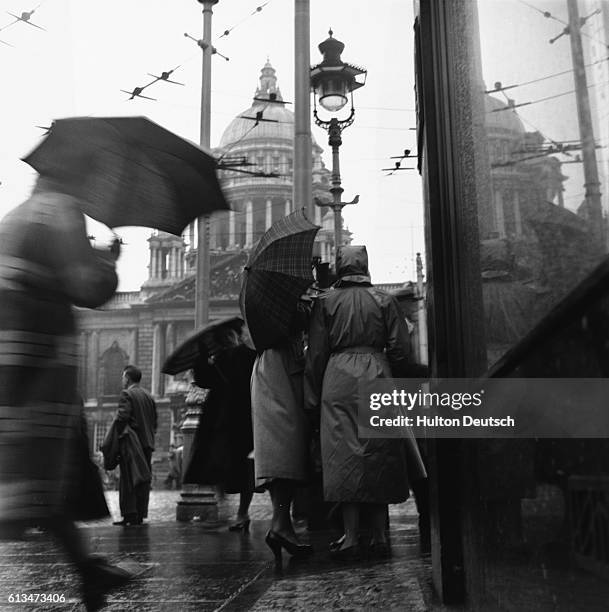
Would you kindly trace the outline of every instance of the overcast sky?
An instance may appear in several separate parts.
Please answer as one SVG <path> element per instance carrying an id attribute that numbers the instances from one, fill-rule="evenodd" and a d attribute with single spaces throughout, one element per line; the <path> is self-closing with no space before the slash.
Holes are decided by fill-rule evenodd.
<path id="1" fill-rule="evenodd" d="M 53 118 L 84 115 L 144 115 L 190 140 L 198 140 L 201 69 L 201 50 L 183 32 L 199 37 L 202 29 L 201 5 L 195 0 L 105 0 L 43 0 L 32 17 L 46 32 L 20 22 L 0 32 L 0 39 L 14 47 L 0 44 L 3 100 L 0 116 L 0 216 L 27 198 L 35 173 L 19 159 L 37 144 L 44 132 L 35 126 L 48 126 Z M 356 92 L 356 122 L 343 133 L 341 164 L 345 201 L 360 193 L 360 204 L 345 209 L 345 219 L 356 243 L 365 243 L 369 249 L 373 282 L 398 282 L 414 278 L 414 253 L 423 250 L 421 181 L 414 170 L 388 176 L 382 172 L 404 148 L 416 149 L 414 101 L 412 14 L 412 0 L 380 0 L 374 3 L 357 0 L 311 0 L 311 63 L 321 61 L 316 45 L 326 38 L 329 27 L 346 46 L 342 59 L 368 68 L 367 85 Z M 284 99 L 293 102 L 293 0 L 221 0 L 214 8 L 213 43 L 230 61 L 214 56 L 212 63 L 212 99 L 211 144 L 215 147 L 229 121 L 249 107 L 267 56 L 275 68 Z M 570 51 L 567 36 L 550 46 L 547 40 L 561 31 L 562 26 L 519 0 L 480 0 L 481 40 L 484 78 L 489 88 L 495 82 L 520 83 L 571 68 Z M 553 140 L 578 139 L 573 94 L 518 109 L 529 130 L 537 128 Z M 119 265 L 122 290 L 137 290 L 147 276 L 147 230 L 119 229 L 126 242 Z M 518 102 L 533 101 L 574 89 L 571 73 L 511 90 L 508 94 Z M 159 101 L 129 100 L 121 91 L 148 83 L 150 74 L 178 67 L 173 75 L 184 87 L 160 82 L 145 91 Z M 565 165 L 567 206 L 577 207 L 583 191 L 580 165 Z M 36 1 L 1 0 L 0 28 L 13 20 L 4 10 L 19 13 L 36 7 Z M 566 19 L 566 2 L 538 0 L 528 3 Z M 313 135 L 324 150 L 325 165 L 332 166 L 326 133 L 314 127 Z M 97 224 L 91 230 L 102 244 L 111 233 Z M 229 28 L 230 35 L 219 38 Z"/>
<path id="2" fill-rule="evenodd" d="M 19 158 L 36 145 L 43 133 L 37 126 L 48 126 L 53 118 L 84 115 L 144 115 L 188 139 L 198 140 L 201 69 L 201 53 L 195 43 L 182 35 L 187 32 L 199 38 L 202 30 L 201 4 L 193 0 L 170 2 L 166 0 L 105 0 L 44 0 L 31 19 L 45 28 L 45 32 L 20 22 L 0 32 L 0 39 L 15 46 L 0 45 L 3 71 L 3 111 L 0 116 L 0 216 L 27 197 L 35 174 Z M 407 171 L 388 177 L 380 170 L 405 148 L 415 149 L 414 114 L 411 2 L 384 0 L 372 19 L 370 3 L 350 0 L 311 0 L 311 63 L 322 60 L 316 45 L 327 37 L 329 26 L 346 46 L 342 59 L 368 68 L 367 85 L 356 93 L 356 122 L 344 132 L 341 153 L 344 199 L 350 200 L 359 193 L 361 203 L 346 210 L 345 219 L 356 243 L 367 243 L 375 282 L 398 282 L 412 278 L 413 254 L 423 248 L 421 189 L 417 172 Z M 211 146 L 216 145 L 230 120 L 250 106 L 262 66 L 268 57 L 275 68 L 285 101 L 294 101 L 293 50 L 294 6 L 292 0 L 221 0 L 215 7 L 213 20 L 214 44 L 230 61 L 212 57 L 212 95 Z M 117 230 L 127 243 L 118 266 L 122 290 L 137 290 L 146 277 L 148 230 L 121 229 Z M 131 90 L 150 81 L 148 74 L 179 67 L 173 75 L 184 87 L 159 82 L 145 92 L 159 101 L 127 100 L 121 89 Z M 1 6 L 16 15 L 37 5 L 16 0 L 3 0 Z M 332 165 L 326 133 L 314 127 L 314 137 L 324 149 L 325 164 Z M 93 224 L 92 231 L 101 242 L 109 238 L 108 230 Z M 4 10 L 0 17 L 0 27 L 13 20 Z M 233 28 L 227 37 L 218 38 L 225 30 Z"/>

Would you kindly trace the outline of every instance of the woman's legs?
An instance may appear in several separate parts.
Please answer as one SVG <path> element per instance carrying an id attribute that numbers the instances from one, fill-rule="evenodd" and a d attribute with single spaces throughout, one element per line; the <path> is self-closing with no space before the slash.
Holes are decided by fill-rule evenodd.
<path id="1" fill-rule="evenodd" d="M 281 536 L 289 540 L 297 541 L 290 515 L 290 511 L 291 503 L 294 497 L 295 485 L 294 481 L 283 479 L 275 479 L 270 483 L 269 488 L 273 509 L 273 513 L 271 525 L 271 530 Z"/>
<path id="2" fill-rule="evenodd" d="M 237 516 L 237 521 L 243 521 L 249 519 L 249 507 L 253 497 L 253 491 L 249 488 L 240 492 L 240 501 Z"/>
<path id="3" fill-rule="evenodd" d="M 372 543 L 377 544 L 382 544 L 387 542 L 386 533 L 387 504 L 370 504 L 369 507 L 372 536 Z"/>
<path id="4" fill-rule="evenodd" d="M 342 509 L 345 538 L 340 548 L 348 548 L 358 544 L 360 516 L 360 505 L 356 503 L 342 503 Z"/>

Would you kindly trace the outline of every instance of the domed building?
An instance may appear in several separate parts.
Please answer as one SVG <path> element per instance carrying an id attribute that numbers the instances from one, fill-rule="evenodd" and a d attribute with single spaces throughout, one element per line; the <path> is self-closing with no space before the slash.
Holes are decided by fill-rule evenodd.
<path id="1" fill-rule="evenodd" d="M 227 169 L 223 172 L 222 185 L 226 196 L 233 210 L 216 214 L 212 221 L 210 247 L 212 251 L 227 251 L 252 247 L 273 223 L 294 210 L 292 199 L 293 167 L 294 115 L 283 98 L 277 83 L 276 71 L 268 60 L 261 71 L 259 83 L 250 106 L 231 121 L 224 131 L 215 153 L 228 167 L 234 166 L 234 170 Z M 329 200 L 330 174 L 321 158 L 322 150 L 313 139 L 312 154 L 313 196 L 323 200 Z M 322 215 L 332 215 L 329 209 L 316 207 L 312 221 L 322 226 Z M 326 244 L 331 238 L 325 231 L 319 236 L 321 252 L 326 252 L 329 248 Z"/>
<path id="2" fill-rule="evenodd" d="M 142 385 L 151 391 L 156 400 L 159 413 L 159 427 L 153 460 L 153 470 L 156 486 L 160 486 L 168 468 L 167 459 L 171 445 L 180 441 L 179 425 L 186 382 L 179 377 L 164 375 L 161 371 L 164 360 L 194 329 L 194 311 L 196 248 L 196 230 L 193 222 L 180 237 L 154 230 L 148 240 L 149 252 L 148 277 L 139 291 L 117 293 L 102 309 L 78 311 L 81 353 L 79 388 L 86 406 L 92 452 L 98 449 L 115 414 L 120 390 L 122 368 L 129 363 L 136 364 L 143 371 Z M 249 250 L 273 223 L 292 211 L 294 116 L 278 87 L 275 68 L 267 61 L 262 69 L 251 105 L 228 124 L 214 153 L 225 165 L 220 181 L 233 211 L 213 214 L 210 235 L 210 274 L 211 278 L 210 319 L 239 315 L 238 297 L 241 285 L 241 273 L 247 261 Z M 329 208 L 315 207 L 313 221 L 322 227 L 318 233 L 316 253 L 329 262 L 333 249 L 333 214 Z M 330 173 L 321 158 L 322 148 L 313 141 L 312 154 L 313 196 L 323 201 L 329 200 Z M 350 241 L 350 232 L 343 230 L 345 243 Z"/>
<path id="3" fill-rule="evenodd" d="M 542 149 L 545 139 L 539 132 L 528 132 L 516 112 L 512 111 L 510 105 L 490 95 L 485 95 L 485 123 L 487 135 L 488 151 L 491 166 L 492 204 L 493 215 L 489 227 L 482 227 L 482 238 L 520 238 L 525 232 L 523 217 L 532 212 L 538 202 L 552 203 L 564 208 L 563 193 L 563 182 L 567 179 L 561 172 L 561 163 L 557 158 L 543 154 Z"/>

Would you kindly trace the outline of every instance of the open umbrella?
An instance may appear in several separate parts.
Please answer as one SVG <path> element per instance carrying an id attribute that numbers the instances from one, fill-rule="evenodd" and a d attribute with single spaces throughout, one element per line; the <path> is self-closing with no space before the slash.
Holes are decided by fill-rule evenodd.
<path id="1" fill-rule="evenodd" d="M 243 319 L 239 317 L 231 317 L 214 321 L 205 327 L 192 334 L 177 347 L 167 358 L 162 367 L 162 372 L 167 374 L 174 375 L 192 368 L 200 357 L 205 357 L 214 353 L 219 348 L 215 345 L 212 331 L 224 326 L 228 327 L 239 333 L 244 325 Z M 202 349 L 206 351 L 206 355 L 202 355 Z"/>
<path id="2" fill-rule="evenodd" d="M 124 226 L 137 226 L 150 227 L 178 235 L 193 219 L 216 210 L 229 209 L 216 176 L 216 161 L 211 155 L 196 145 L 174 134 L 144 117 L 125 117 L 105 118 L 83 117 L 56 120 L 45 138 L 24 160 L 42 175 L 57 181 L 78 195 L 83 213 L 111 227 Z"/>
<path id="3" fill-rule="evenodd" d="M 258 351 L 268 348 L 289 337 L 299 298 L 314 281 L 312 270 L 312 252 L 314 239 L 320 227 L 313 224 L 306 217 L 303 211 L 297 211 L 275 222 L 262 237 L 252 252 L 246 267 L 240 297 L 240 306 L 254 344 Z"/>

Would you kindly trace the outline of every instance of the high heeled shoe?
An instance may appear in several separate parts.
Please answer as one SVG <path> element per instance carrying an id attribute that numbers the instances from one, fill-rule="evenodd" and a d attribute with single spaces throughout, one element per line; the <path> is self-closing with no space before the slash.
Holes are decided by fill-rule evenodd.
<path id="1" fill-rule="evenodd" d="M 251 522 L 249 518 L 248 518 L 236 522 L 229 526 L 228 530 L 232 532 L 240 532 L 238 531 L 249 532 L 250 521 Z"/>
<path id="2" fill-rule="evenodd" d="M 299 558 L 305 557 L 313 553 L 313 548 L 311 545 L 294 542 L 288 540 L 274 531 L 270 530 L 266 533 L 265 541 L 275 556 L 275 561 L 277 566 L 280 566 L 282 561 L 282 549 L 285 549 L 292 557 Z"/>
<path id="3" fill-rule="evenodd" d="M 329 543 L 329 550 L 331 551 L 340 549 L 347 536 L 343 534 L 340 538 Z"/>

